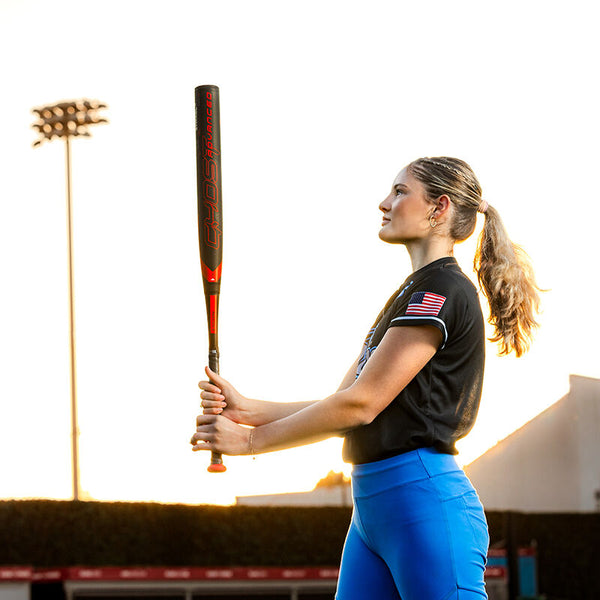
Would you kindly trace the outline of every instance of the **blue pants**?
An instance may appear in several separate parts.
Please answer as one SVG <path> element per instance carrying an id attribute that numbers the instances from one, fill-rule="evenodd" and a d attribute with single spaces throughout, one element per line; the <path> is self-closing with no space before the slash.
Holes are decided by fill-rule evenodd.
<path id="1" fill-rule="evenodd" d="M 444 454 L 427 447 L 376 462 L 354 466 L 352 476 L 354 511 L 344 547 L 336 596 L 338 600 L 486 600 L 484 573 L 489 540 L 486 520 L 481 503 L 472 485 L 452 455 Z"/>

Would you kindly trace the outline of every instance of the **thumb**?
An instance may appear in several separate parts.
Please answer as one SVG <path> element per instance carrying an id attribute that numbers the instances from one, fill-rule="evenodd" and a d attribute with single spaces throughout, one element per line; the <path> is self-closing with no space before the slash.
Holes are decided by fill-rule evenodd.
<path id="1" fill-rule="evenodd" d="M 219 375 L 217 373 L 210 369 L 210 367 L 206 366 L 205 371 L 211 382 L 220 387 L 223 383 L 227 383 L 225 379 L 224 379 Z"/>

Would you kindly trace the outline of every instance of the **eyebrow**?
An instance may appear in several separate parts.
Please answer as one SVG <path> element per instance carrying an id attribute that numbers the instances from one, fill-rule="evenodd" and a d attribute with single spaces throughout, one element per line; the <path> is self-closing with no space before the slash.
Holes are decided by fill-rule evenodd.
<path id="1" fill-rule="evenodd" d="M 397 183 L 393 184 L 393 189 L 395 190 L 399 188 L 403 188 L 407 190 L 409 189 L 407 185 L 403 183 Z"/>

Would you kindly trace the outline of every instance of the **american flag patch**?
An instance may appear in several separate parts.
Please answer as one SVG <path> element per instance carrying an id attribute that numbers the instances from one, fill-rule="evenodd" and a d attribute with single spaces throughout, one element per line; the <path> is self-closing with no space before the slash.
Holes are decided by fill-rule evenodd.
<path id="1" fill-rule="evenodd" d="M 446 299 L 445 297 L 440 295 L 429 292 L 417 292 L 412 294 L 405 315 L 436 316 L 438 315 Z"/>

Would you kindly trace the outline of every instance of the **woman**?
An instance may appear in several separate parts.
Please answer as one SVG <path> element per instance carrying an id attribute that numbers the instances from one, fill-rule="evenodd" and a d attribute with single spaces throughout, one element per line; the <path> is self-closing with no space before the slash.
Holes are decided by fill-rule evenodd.
<path id="1" fill-rule="evenodd" d="M 483 509 L 474 488 L 454 460 L 455 442 L 469 432 L 475 421 L 481 395 L 484 364 L 484 324 L 476 288 L 462 272 L 453 256 L 453 246 L 473 234 L 478 212 L 486 218 L 474 261 L 479 283 L 489 302 L 495 342 L 500 343 L 500 354 L 522 355 L 529 345 L 539 304 L 538 290 L 525 254 L 509 240 L 497 211 L 481 198 L 481 187 L 468 164 L 452 157 L 420 158 L 403 169 L 395 179 L 390 193 L 380 205 L 384 217 L 379 236 L 385 242 L 406 246 L 414 271 L 387 302 L 368 334 L 361 353 L 334 394 L 318 402 L 274 403 L 244 398 L 229 382 L 207 369 L 209 380 L 200 382 L 203 414 L 197 417 L 197 431 L 191 440 L 194 450 L 215 450 L 230 455 L 266 452 L 322 440 L 333 435 L 344 435 L 344 459 L 352 464 L 353 516 L 344 549 L 336 598 L 340 600 L 437 600 L 486 598 L 483 575 L 489 539 Z"/>

